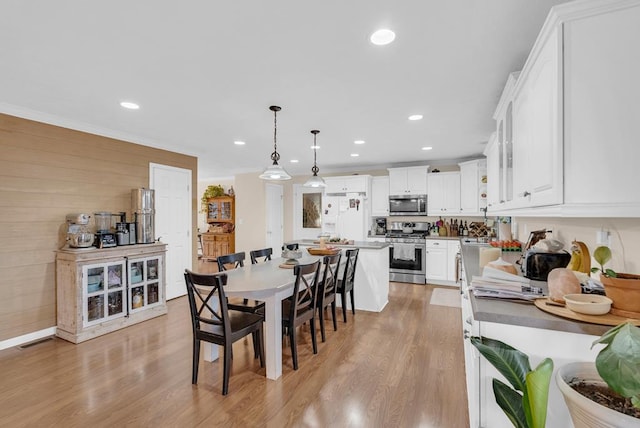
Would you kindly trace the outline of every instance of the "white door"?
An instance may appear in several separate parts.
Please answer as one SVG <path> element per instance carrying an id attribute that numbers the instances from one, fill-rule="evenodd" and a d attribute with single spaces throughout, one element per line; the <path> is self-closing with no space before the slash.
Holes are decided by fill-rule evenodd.
<path id="1" fill-rule="evenodd" d="M 266 185 L 266 248 L 273 248 L 273 254 L 279 257 L 283 242 L 283 186 L 274 184 L 268 183 Z"/>
<path id="2" fill-rule="evenodd" d="M 163 242 L 167 244 L 166 263 L 166 295 L 168 299 L 185 295 L 186 291 L 183 274 L 185 268 L 192 268 L 192 213 L 191 170 L 156 164 L 150 164 L 150 188 L 155 189 L 155 235 Z"/>

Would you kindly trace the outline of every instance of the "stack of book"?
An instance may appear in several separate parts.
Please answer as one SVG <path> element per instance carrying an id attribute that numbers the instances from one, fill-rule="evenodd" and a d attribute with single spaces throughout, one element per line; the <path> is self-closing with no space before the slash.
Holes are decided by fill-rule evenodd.
<path id="1" fill-rule="evenodd" d="M 543 296 L 542 288 L 530 286 L 530 280 L 521 276 L 508 273 L 491 267 L 485 266 L 483 270 L 482 276 L 473 276 L 470 289 L 473 293 L 475 297 L 480 297 L 504 299 L 532 301 Z"/>

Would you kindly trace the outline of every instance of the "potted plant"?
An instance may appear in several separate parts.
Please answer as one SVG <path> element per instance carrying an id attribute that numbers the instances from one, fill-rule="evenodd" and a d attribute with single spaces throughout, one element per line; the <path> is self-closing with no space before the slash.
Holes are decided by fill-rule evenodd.
<path id="1" fill-rule="evenodd" d="M 605 246 L 601 246 L 595 249 L 593 257 L 600 266 L 591 268 L 592 273 L 600 271 L 600 279 L 604 287 L 606 295 L 613 301 L 612 306 L 611 313 L 623 317 L 640 319 L 640 275 L 629 274 L 625 273 L 617 273 L 611 269 L 605 269 L 604 265 L 611 260 L 612 256 L 611 250 Z"/>
<path id="2" fill-rule="evenodd" d="M 556 382 L 563 395 L 576 428 L 589 427 L 640 427 L 640 329 L 628 322 L 611 329 L 593 343 L 606 345 L 598 354 L 595 363 L 575 362 L 561 367 L 556 376 Z"/>
<path id="3" fill-rule="evenodd" d="M 504 376 L 512 387 L 497 379 L 493 378 L 493 390 L 496 401 L 514 426 L 518 428 L 544 428 L 546 423 L 549 386 L 553 368 L 553 360 L 546 358 L 533 370 L 531 369 L 528 356 L 520 351 L 500 341 L 484 337 L 472 337 L 471 342 L 488 361 Z"/>

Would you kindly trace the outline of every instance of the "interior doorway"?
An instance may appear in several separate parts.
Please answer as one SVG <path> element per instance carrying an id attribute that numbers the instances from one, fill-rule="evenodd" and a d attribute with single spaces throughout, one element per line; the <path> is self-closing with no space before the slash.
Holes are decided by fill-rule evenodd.
<path id="1" fill-rule="evenodd" d="M 150 188 L 155 190 L 155 235 L 167 244 L 166 263 L 166 298 L 170 299 L 185 295 L 186 291 L 183 273 L 185 268 L 192 268 L 192 198 L 191 183 L 192 177 L 191 170 L 164 165 L 150 163 Z"/>
<path id="2" fill-rule="evenodd" d="M 283 187 L 280 185 L 265 183 L 266 203 L 266 248 L 272 248 L 274 255 L 279 256 L 283 242 Z"/>

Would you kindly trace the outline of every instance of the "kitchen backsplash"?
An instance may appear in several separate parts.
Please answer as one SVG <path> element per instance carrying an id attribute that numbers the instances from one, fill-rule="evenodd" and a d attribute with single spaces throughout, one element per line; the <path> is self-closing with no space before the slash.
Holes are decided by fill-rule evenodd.
<path id="1" fill-rule="evenodd" d="M 640 219 L 634 218 L 563 218 L 515 217 L 514 222 L 514 228 L 517 228 L 517 239 L 526 242 L 530 231 L 548 229 L 553 231 L 553 237 L 564 243 L 566 250 L 570 249 L 571 241 L 576 240 L 584 242 L 588 247 L 591 253 L 599 245 L 596 244 L 597 232 L 604 230 L 609 232 L 610 247 L 613 255 L 612 261 L 606 265 L 616 271 L 640 274 Z M 592 258 L 592 265 L 596 265 Z"/>

